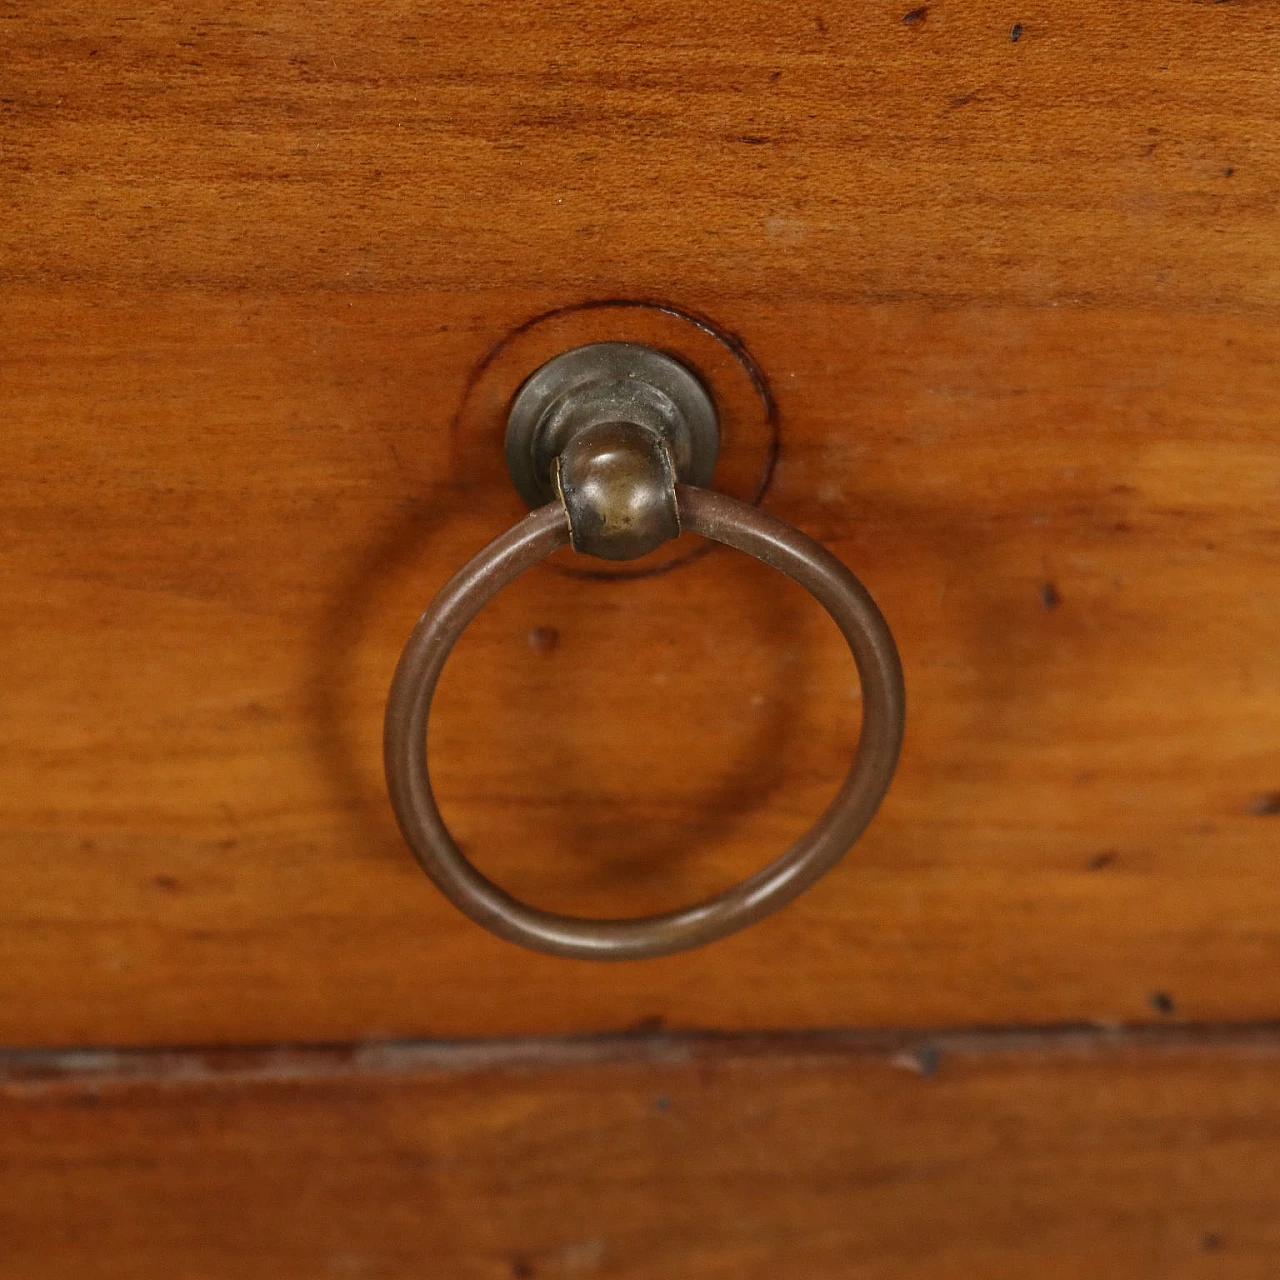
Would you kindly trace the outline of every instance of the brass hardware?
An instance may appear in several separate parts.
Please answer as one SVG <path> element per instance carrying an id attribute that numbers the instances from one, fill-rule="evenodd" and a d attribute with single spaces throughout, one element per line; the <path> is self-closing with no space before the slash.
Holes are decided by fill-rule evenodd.
<path id="1" fill-rule="evenodd" d="M 696 947 L 736 931 L 790 902 L 834 866 L 870 823 L 892 779 L 904 731 L 905 699 L 901 663 L 887 624 L 865 587 L 833 554 L 793 526 L 726 495 L 671 480 L 680 456 L 669 435 L 647 422 L 620 417 L 615 407 L 587 414 L 559 437 L 559 452 L 547 462 L 548 483 L 558 482 L 564 499 L 540 506 L 478 553 L 437 593 L 408 640 L 393 679 L 385 718 L 384 757 L 390 798 L 403 834 L 427 874 L 462 912 L 497 935 L 538 951 L 568 957 L 617 960 L 656 957 Z M 594 920 L 549 913 L 518 901 L 481 874 L 459 850 L 438 812 L 427 773 L 426 738 L 432 694 L 449 653 L 471 619 L 502 587 L 571 540 L 577 549 L 616 560 L 643 554 L 683 528 L 745 552 L 791 576 L 825 607 L 849 644 L 862 685 L 862 726 L 857 754 L 840 790 L 812 828 L 776 860 L 741 883 L 709 900 L 670 913 L 634 919 Z M 534 475 L 533 449 L 521 456 L 518 483 Z M 521 449 L 535 437 L 526 425 L 519 428 Z M 574 417 L 574 405 L 559 405 L 562 419 Z"/>
<path id="2" fill-rule="evenodd" d="M 627 422 L 606 422 L 582 429 L 571 438 L 553 464 L 553 481 L 568 518 L 572 548 L 577 552 L 613 560 L 627 560 L 640 557 L 680 534 L 675 469 L 664 440 L 650 429 Z"/>
<path id="3" fill-rule="evenodd" d="M 719 450 L 719 434 L 715 406 L 699 379 L 674 357 L 637 343 L 601 342 L 572 349 L 550 360 L 529 377 L 516 394 L 509 413 L 506 436 L 506 459 L 513 482 L 531 510 L 557 498 L 552 479 L 552 465 L 577 433 L 597 424 L 624 422 L 648 429 L 666 444 L 680 482 L 704 486 L 710 482 Z"/>

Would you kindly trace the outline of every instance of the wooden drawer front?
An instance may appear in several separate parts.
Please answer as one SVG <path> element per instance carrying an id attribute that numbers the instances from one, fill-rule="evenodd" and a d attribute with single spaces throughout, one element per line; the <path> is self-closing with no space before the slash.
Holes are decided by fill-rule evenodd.
<path id="1" fill-rule="evenodd" d="M 5 25 L 4 414 L 0 742 L 0 1036 L 13 1044 L 233 1042 L 618 1029 L 642 1022 L 727 1027 L 1261 1019 L 1280 1013 L 1279 460 L 1280 145 L 1274 126 L 1280 11 L 1265 5 L 1047 3 L 1012 38 L 1007 7 L 852 5 L 820 17 L 793 7 L 669 4 L 562 8 L 521 0 L 497 5 L 187 5 L 166 11 L 39 3 L 17 7 Z M 475 374 L 506 338 L 543 312 L 608 298 L 672 301 L 739 335 L 766 374 L 777 404 L 778 457 L 763 505 L 830 544 L 870 585 L 900 641 L 909 682 L 908 746 L 885 809 L 845 864 L 786 912 L 709 950 L 646 964 L 592 968 L 517 951 L 461 919 L 422 877 L 393 829 L 377 751 L 382 703 L 399 646 L 437 585 L 521 510 L 500 461 L 501 403 L 468 400 Z M 469 632 L 445 675 L 431 752 L 445 814 L 479 864 L 530 900 L 563 909 L 622 915 L 689 900 L 745 875 L 802 831 L 834 790 L 857 735 L 856 679 L 837 635 L 813 605 L 763 567 L 722 552 L 631 582 L 584 582 L 546 566 L 506 592 Z M 639 307 L 600 318 L 600 337 L 666 322 Z M 761 429 L 745 401 L 726 438 L 759 451 Z"/>

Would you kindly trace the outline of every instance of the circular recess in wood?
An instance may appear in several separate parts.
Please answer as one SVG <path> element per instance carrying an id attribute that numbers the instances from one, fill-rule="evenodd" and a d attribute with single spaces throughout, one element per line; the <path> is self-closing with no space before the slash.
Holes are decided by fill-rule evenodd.
<path id="1" fill-rule="evenodd" d="M 722 437 L 712 483 L 717 490 L 757 505 L 769 488 L 778 445 L 778 412 L 766 376 L 739 336 L 704 316 L 672 304 L 647 300 L 607 299 L 568 305 L 539 313 L 514 326 L 493 345 L 471 372 L 453 422 L 454 472 L 462 486 L 485 488 L 496 484 L 511 488 L 505 465 L 504 436 L 511 402 L 529 375 L 561 352 L 598 342 L 635 342 L 666 352 L 696 372 L 713 398 Z M 549 560 L 548 567 L 573 576 L 597 578 L 639 577 L 669 570 L 712 549 L 713 544 L 688 535 L 631 566 L 585 568 L 566 552 Z M 519 512 L 519 498 L 512 493 L 512 514 Z"/>

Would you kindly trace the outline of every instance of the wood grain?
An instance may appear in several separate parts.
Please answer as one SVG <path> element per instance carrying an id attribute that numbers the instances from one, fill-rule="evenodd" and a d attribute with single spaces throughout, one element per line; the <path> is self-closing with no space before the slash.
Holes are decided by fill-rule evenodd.
<path id="1" fill-rule="evenodd" d="M 46 3 L 9 6 L 4 24 L 3 417 L 0 653 L 0 1035 L 7 1043 L 202 1043 L 613 1029 L 656 1018 L 678 1026 L 964 1025 L 1272 1018 L 1280 1014 L 1279 463 L 1273 424 L 1280 393 L 1280 139 L 1273 127 L 1280 12 L 1270 5 L 1048 3 L 1017 20 L 996 5 L 930 6 L 922 20 L 879 2 L 830 13 L 740 5 L 502 5 L 186 5 L 179 11 Z M 378 771 L 380 709 L 398 647 L 435 586 L 519 512 L 497 450 L 503 389 L 572 336 L 681 335 L 654 312 L 575 313 L 506 348 L 477 401 L 468 380 L 505 336 L 547 309 L 611 297 L 671 299 L 743 337 L 778 400 L 779 455 L 765 504 L 830 544 L 870 585 L 900 637 L 912 717 L 901 772 L 882 815 L 845 865 L 785 914 L 697 955 L 605 970 L 534 957 L 494 941 L 457 916 L 421 877 L 393 831 Z M 795 591 L 739 557 L 718 554 L 640 582 L 583 583 L 551 568 L 527 576 L 478 621 L 446 673 L 431 751 L 446 814 L 479 863 L 531 900 L 565 909 L 628 914 L 702 895 L 757 866 L 802 830 L 833 791 L 856 737 L 857 691 L 837 636 Z M 724 475 L 740 489 L 759 471 L 763 429 L 741 388 L 729 391 Z"/>
<path id="2" fill-rule="evenodd" d="M 0 1094 L 0 1235 L 11 1280 L 244 1277 L 445 1277 L 467 1280 L 567 1277 L 930 1280 L 1114 1277 L 1118 1280 L 1263 1280 L 1280 1270 L 1280 1099 L 1276 1037 L 1271 1033 L 1194 1043 L 1088 1037 L 951 1037 L 927 1046 L 889 1048 L 831 1037 L 759 1055 L 735 1045 L 666 1040 L 560 1046 L 550 1064 L 536 1051 L 371 1047 L 347 1062 L 335 1052 L 170 1056 L 142 1063 L 123 1055 L 50 1070 L 9 1065 Z"/>
<path id="3" fill-rule="evenodd" d="M 1084 0 L 1048 0 L 1020 18 L 994 0 L 926 7 L 925 21 L 902 22 L 911 5 L 781 6 L 660 0 L 636 4 L 412 3 L 303 5 L 296 0 L 189 3 L 180 8 L 13 1 L 5 5 L 9 189 L 17 217 L 6 225 L 8 278 L 94 282 L 104 287 L 392 290 L 553 287 L 568 297 L 625 294 L 853 299 L 1269 310 L 1278 300 L 1274 107 L 1280 16 L 1272 4 L 1199 5 L 1192 0 L 1127 0 L 1101 8 Z"/>

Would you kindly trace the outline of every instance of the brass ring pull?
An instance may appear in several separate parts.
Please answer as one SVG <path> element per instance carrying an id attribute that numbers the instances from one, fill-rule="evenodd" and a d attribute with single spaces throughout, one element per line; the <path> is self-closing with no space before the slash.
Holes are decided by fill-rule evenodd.
<path id="1" fill-rule="evenodd" d="M 480 873 L 462 854 L 440 816 L 427 774 L 426 733 L 432 696 L 450 650 L 476 613 L 506 584 L 570 540 L 564 508 L 551 503 L 530 514 L 473 558 L 440 591 L 413 631 L 394 675 L 385 724 L 385 763 L 391 799 L 402 832 L 426 873 L 457 908 L 497 935 L 542 952 L 578 958 L 633 959 L 660 956 L 699 946 L 742 928 L 791 901 L 836 864 L 869 823 L 891 781 L 903 732 L 904 696 L 901 668 L 892 635 L 866 588 L 831 553 L 797 529 L 749 505 L 711 491 L 680 485 L 677 490 L 680 526 L 746 552 L 788 574 L 817 598 L 839 626 L 855 659 L 862 686 L 862 726 L 856 759 L 838 794 L 814 826 L 777 860 L 741 883 L 708 901 L 666 914 L 627 920 L 590 920 L 550 913 L 519 902 Z"/>
<path id="2" fill-rule="evenodd" d="M 704 944 L 742 928 L 790 902 L 836 864 L 871 821 L 892 779 L 903 735 L 905 698 L 900 660 L 888 626 L 868 591 L 833 554 L 791 525 L 726 495 L 685 484 L 670 484 L 673 511 L 664 511 L 653 495 L 673 473 L 670 457 L 647 441 L 629 453 L 635 431 L 626 423 L 622 431 L 600 429 L 594 452 L 569 475 L 554 476 L 561 500 L 539 507 L 477 554 L 442 588 L 413 629 L 393 678 L 385 719 L 384 754 L 389 794 L 402 833 L 426 873 L 457 908 L 496 935 L 546 954 L 601 960 L 639 959 L 667 955 Z M 436 685 L 452 647 L 481 608 L 518 575 L 571 541 L 601 539 L 644 544 L 643 529 L 654 526 L 697 533 L 751 555 L 789 575 L 821 603 L 839 627 L 854 657 L 862 687 L 862 725 L 856 757 L 837 795 L 810 830 L 773 862 L 736 886 L 703 902 L 664 914 L 632 919 L 586 919 L 548 912 L 520 902 L 480 873 L 458 848 L 439 813 L 428 777 L 426 747 L 429 714 Z M 636 479 L 637 457 L 654 452 L 653 485 Z M 599 498 L 613 475 L 626 475 L 610 497 Z M 581 501 L 591 507 L 590 519 L 578 516 Z M 572 482 L 578 497 L 566 496 Z"/>

